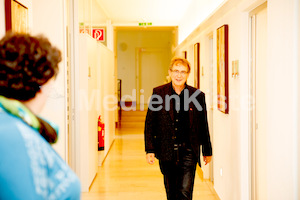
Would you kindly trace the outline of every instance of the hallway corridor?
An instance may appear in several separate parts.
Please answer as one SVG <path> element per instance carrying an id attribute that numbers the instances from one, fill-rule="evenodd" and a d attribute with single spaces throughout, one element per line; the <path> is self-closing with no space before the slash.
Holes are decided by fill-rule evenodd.
<path id="1" fill-rule="evenodd" d="M 116 130 L 116 138 L 108 155 L 102 166 L 98 168 L 98 173 L 90 189 L 90 192 L 82 194 L 82 199 L 86 200 L 162 200 L 166 199 L 162 176 L 159 169 L 158 161 L 152 166 L 146 163 L 145 157 L 143 128 L 141 125 L 142 121 L 140 117 L 130 116 L 126 114 L 122 116 L 122 128 Z M 210 182 L 201 180 L 198 175 L 196 175 L 193 199 L 198 200 L 217 200 L 219 199 L 215 193 Z M 131 114 L 135 112 L 127 112 Z"/>
<path id="2" fill-rule="evenodd" d="M 172 80 L 172 75 L 180 75 L 177 81 L 185 81 L 187 85 L 198 89 L 204 93 L 208 126 L 213 157 L 211 163 L 201 168 L 197 166 L 193 196 L 193 200 L 300 200 L 300 0 L 130 0 L 0 0 L 0 96 L 11 100 L 13 94 L 19 102 L 3 105 L 13 112 L 28 125 L 32 124 L 33 131 L 44 132 L 43 123 L 38 122 L 40 118 L 56 130 L 57 140 L 39 151 L 28 151 L 26 157 L 22 156 L 25 152 L 18 142 L 35 142 L 34 138 L 25 137 L 22 130 L 14 135 L 7 128 L 10 123 L 0 125 L 0 171 L 0 200 L 13 198 L 2 198 L 4 191 L 26 198 L 22 191 L 33 194 L 24 188 L 40 183 L 35 163 L 39 154 L 48 159 L 39 159 L 44 176 L 42 184 L 44 195 L 51 195 L 53 183 L 49 177 L 54 174 L 45 163 L 52 163 L 47 151 L 55 151 L 62 165 L 67 164 L 80 180 L 81 190 L 76 189 L 81 198 L 75 200 L 167 200 L 158 160 L 152 165 L 147 164 L 144 140 L 144 127 L 146 111 L 124 111 L 140 105 L 141 110 L 149 104 L 152 89 Z M 47 69 L 42 67 L 35 73 L 29 71 L 29 56 L 23 56 L 24 62 L 19 62 L 17 57 L 24 53 L 41 53 L 19 45 L 16 52 L 3 42 L 10 31 L 45 38 L 59 51 L 54 57 L 48 56 L 49 61 L 58 62 L 47 78 L 38 77 L 37 73 Z M 193 128 L 205 128 L 194 113 L 199 113 L 196 95 L 184 99 L 192 104 L 189 111 L 193 117 L 181 117 L 183 121 L 195 122 Z M 184 58 L 190 62 L 189 71 L 173 70 L 170 61 L 176 57 Z M 176 100 L 175 96 L 166 93 L 162 99 L 158 98 L 153 107 L 173 109 L 167 100 Z M 27 118 L 19 109 L 19 105 L 27 109 L 26 103 L 35 107 Z M 180 134 L 173 117 L 174 125 L 164 120 L 155 120 Z M 105 143 L 105 151 L 98 151 L 99 137 Z M 99 125 L 105 125 L 105 134 L 98 136 Z M 59 171 L 56 177 L 61 181 L 69 180 Z M 166 143 L 176 138 L 171 134 L 163 139 Z M 192 136 L 191 142 L 208 142 Z M 15 178 L 18 174 L 27 175 L 31 178 Z M 172 150 L 172 146 L 161 145 L 163 149 Z M 63 188 L 60 194 L 71 193 Z M 31 170 L 21 173 L 18 168 Z M 5 162 L 4 155 L 13 162 Z M 17 181 L 21 183 L 19 188 L 13 183 Z M 28 149 L 39 146 L 26 145 Z M 20 126 L 13 126 L 14 130 L 19 130 Z M 16 44 L 23 41 L 11 40 Z M 41 96 L 41 102 L 34 103 Z M 0 103 L 0 115 L 3 110 Z M 34 63 L 38 57 L 33 56 Z M 120 108 L 124 110 L 119 116 Z"/>

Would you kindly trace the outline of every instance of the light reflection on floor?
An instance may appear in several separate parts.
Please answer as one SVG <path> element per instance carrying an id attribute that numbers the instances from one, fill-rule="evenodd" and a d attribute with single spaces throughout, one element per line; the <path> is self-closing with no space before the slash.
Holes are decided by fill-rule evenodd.
<path id="1" fill-rule="evenodd" d="M 85 200 L 162 200 L 166 199 L 163 182 L 163 178 L 160 172 L 157 159 L 154 165 L 147 164 L 145 159 L 143 130 L 136 128 L 127 128 L 125 129 L 118 129 L 115 141 L 103 165 L 99 169 L 98 173 L 91 187 L 90 192 L 86 193 L 82 193 L 82 199 Z M 207 181 L 203 181 L 196 175 L 194 194 L 193 199 L 198 200 L 198 199 L 205 200 L 216 200 L 218 199 L 211 189 L 211 184 Z"/>

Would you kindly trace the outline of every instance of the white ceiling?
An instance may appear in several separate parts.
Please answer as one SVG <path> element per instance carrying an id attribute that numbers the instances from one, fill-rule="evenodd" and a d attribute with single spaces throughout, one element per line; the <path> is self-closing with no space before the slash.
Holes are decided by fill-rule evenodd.
<path id="1" fill-rule="evenodd" d="M 153 28 L 155 27 L 178 26 L 178 35 L 179 43 L 181 42 L 206 19 L 225 3 L 230 0 L 91 0 L 93 5 L 93 24 L 102 23 L 106 23 L 107 19 L 111 20 L 113 26 L 127 27 L 132 26 L 138 26 L 142 22 L 151 22 Z M 86 2 L 85 0 L 81 0 L 82 2 Z M 83 22 L 85 21 L 83 15 Z"/>
<path id="2" fill-rule="evenodd" d="M 177 26 L 180 22 L 180 21 L 186 13 L 186 12 L 193 1 L 208 1 L 206 0 L 95 0 L 97 2 L 108 19 L 111 19 L 113 24 L 128 25 L 136 25 L 140 22 L 152 22 L 154 26 Z"/>

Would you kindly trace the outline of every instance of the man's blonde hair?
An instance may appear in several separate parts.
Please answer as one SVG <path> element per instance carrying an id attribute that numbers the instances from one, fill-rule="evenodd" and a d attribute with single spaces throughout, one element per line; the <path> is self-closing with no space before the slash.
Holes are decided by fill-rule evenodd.
<path id="1" fill-rule="evenodd" d="M 190 71 L 190 64 L 188 60 L 184 58 L 178 57 L 174 57 L 171 61 L 169 68 L 169 70 L 172 70 L 173 66 L 177 66 L 181 64 L 181 65 L 186 66 L 188 70 L 187 72 L 189 73 Z"/>

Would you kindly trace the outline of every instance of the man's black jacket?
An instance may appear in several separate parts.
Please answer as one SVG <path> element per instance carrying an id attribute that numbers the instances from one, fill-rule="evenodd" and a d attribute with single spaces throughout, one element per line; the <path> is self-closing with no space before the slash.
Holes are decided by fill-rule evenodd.
<path id="1" fill-rule="evenodd" d="M 172 93 L 172 82 L 153 89 L 153 94 L 148 109 L 145 124 L 145 151 L 148 153 L 155 153 L 155 157 L 163 161 L 171 161 L 174 157 L 174 143 L 175 139 L 174 118 L 174 102 L 169 100 Z M 200 158 L 200 145 L 202 145 L 202 150 L 203 156 L 212 156 L 212 151 L 207 120 L 207 115 L 205 99 L 205 94 L 196 88 L 187 85 L 188 92 L 190 100 L 188 105 L 190 126 L 189 131 L 187 136 L 194 151 L 198 159 L 198 162 L 201 167 Z"/>

